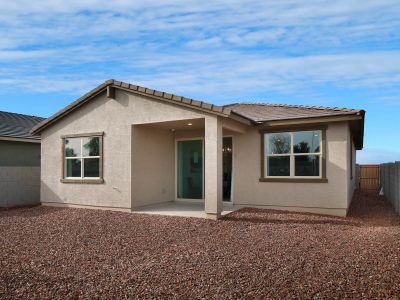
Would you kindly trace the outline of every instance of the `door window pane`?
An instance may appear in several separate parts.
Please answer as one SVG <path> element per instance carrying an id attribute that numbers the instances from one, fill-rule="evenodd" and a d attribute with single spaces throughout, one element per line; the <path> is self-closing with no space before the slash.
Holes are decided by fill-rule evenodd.
<path id="1" fill-rule="evenodd" d="M 99 146 L 99 137 L 89 137 L 87 138 L 83 138 L 83 156 L 98 156 L 100 155 Z"/>
<path id="2" fill-rule="evenodd" d="M 270 155 L 271 154 L 283 154 L 290 153 L 291 151 L 291 137 L 290 133 L 278 133 L 274 134 L 267 134 L 265 135 L 266 137 L 265 141 L 266 145 L 265 150 L 266 148 L 266 154 Z"/>
<path id="3" fill-rule="evenodd" d="M 308 131 L 306 132 L 297 132 L 293 133 L 294 137 L 293 136 L 294 144 L 294 153 L 320 153 L 321 135 L 320 131 Z"/>
<path id="4" fill-rule="evenodd" d="M 66 177 L 81 177 L 81 160 L 79 159 L 67 159 L 66 162 Z"/>
<path id="5" fill-rule="evenodd" d="M 192 140 L 188 141 L 178 141 L 178 154 L 177 152 L 178 158 L 177 165 L 178 172 L 177 177 L 178 175 L 178 193 L 176 197 L 186 199 L 202 199 L 203 191 L 203 145 L 202 140 Z"/>
<path id="6" fill-rule="evenodd" d="M 96 178 L 100 177 L 100 160 L 97 158 L 85 158 L 84 161 L 84 177 L 96 177 Z"/>
<path id="7" fill-rule="evenodd" d="M 71 139 L 65 139 L 65 157 L 80 157 L 81 155 L 81 139 L 79 138 L 73 138 Z"/>
<path id="8" fill-rule="evenodd" d="M 290 156 L 277 156 L 275 157 L 267 157 L 267 169 L 268 173 L 267 176 L 290 176 Z"/>
<path id="9" fill-rule="evenodd" d="M 307 155 L 303 156 L 296 156 L 295 159 L 295 176 L 319 176 L 320 174 L 320 156 L 318 155 Z"/>

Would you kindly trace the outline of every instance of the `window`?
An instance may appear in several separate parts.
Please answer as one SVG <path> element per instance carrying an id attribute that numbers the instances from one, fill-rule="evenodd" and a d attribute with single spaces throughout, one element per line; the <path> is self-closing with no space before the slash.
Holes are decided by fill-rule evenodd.
<path id="1" fill-rule="evenodd" d="M 263 133 L 263 178 L 280 179 L 284 178 L 293 179 L 323 179 L 324 175 L 323 162 L 323 130 L 310 130 L 290 132 Z"/>
<path id="2" fill-rule="evenodd" d="M 63 153 L 64 157 L 63 168 L 63 182 L 78 182 L 78 181 L 90 183 L 100 180 L 102 180 L 102 134 L 92 134 L 94 135 L 76 136 L 69 136 L 63 137 Z"/>

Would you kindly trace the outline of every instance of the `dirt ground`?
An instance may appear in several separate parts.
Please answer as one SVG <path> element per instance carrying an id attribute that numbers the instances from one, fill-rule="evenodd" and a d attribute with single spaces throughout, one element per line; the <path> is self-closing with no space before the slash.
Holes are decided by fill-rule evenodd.
<path id="1" fill-rule="evenodd" d="M 386 201 L 382 198 L 372 195 L 356 193 L 348 218 L 343 218 L 268 210 L 248 209 L 240 210 L 218 221 L 176 217 L 170 217 L 81 209 L 67 209 L 43 207 L 23 208 L 0 211 L 0 298 L 5 299 L 126 298 L 236 299 L 297 298 L 400 298 L 400 221 Z"/>

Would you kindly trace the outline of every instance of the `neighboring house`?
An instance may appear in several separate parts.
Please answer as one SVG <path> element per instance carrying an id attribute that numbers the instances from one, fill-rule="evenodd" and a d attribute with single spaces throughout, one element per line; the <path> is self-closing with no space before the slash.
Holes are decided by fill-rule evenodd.
<path id="1" fill-rule="evenodd" d="M 0 207 L 8 207 L 35 204 L 40 202 L 40 155 L 41 149 L 40 140 L 40 136 L 31 136 L 30 131 L 33 127 L 44 120 L 44 118 L 0 111 Z"/>
<path id="2" fill-rule="evenodd" d="M 110 79 L 34 128 L 32 132 L 42 137 L 42 158 L 41 201 L 43 205 L 90 206 L 130 211 L 146 205 L 177 200 L 204 202 L 206 216 L 216 219 L 221 215 L 223 201 L 229 201 L 239 208 L 248 206 L 311 212 L 345 216 L 349 207 L 355 187 L 355 163 L 356 149 L 363 149 L 364 110 L 249 103 L 232 104 L 222 107 Z"/>

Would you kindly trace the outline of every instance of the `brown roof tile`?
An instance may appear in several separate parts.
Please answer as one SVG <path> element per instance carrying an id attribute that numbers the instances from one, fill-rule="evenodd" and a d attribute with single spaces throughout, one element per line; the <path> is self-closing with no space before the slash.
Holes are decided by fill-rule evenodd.
<path id="1" fill-rule="evenodd" d="M 121 85 L 121 87 L 126 88 L 130 88 L 130 84 L 128 83 L 123 82 Z"/>
<path id="2" fill-rule="evenodd" d="M 194 100 L 193 99 L 191 103 L 193 106 L 200 107 L 201 107 L 202 102 L 200 101 Z"/>
<path id="3" fill-rule="evenodd" d="M 183 96 L 182 101 L 183 103 L 188 104 L 190 105 L 192 101 L 193 100 L 188 98 L 184 97 Z"/>
<path id="4" fill-rule="evenodd" d="M 172 96 L 172 100 L 176 101 L 181 102 L 182 98 L 181 96 L 173 95 Z"/>
<path id="5" fill-rule="evenodd" d="M 141 92 L 145 93 L 146 89 L 146 88 L 138 86 L 138 91 Z"/>
<path id="6" fill-rule="evenodd" d="M 204 108 L 211 110 L 212 110 L 213 106 L 212 104 L 202 102 L 202 103 L 201 107 Z"/>
<path id="7" fill-rule="evenodd" d="M 264 103 L 238 103 L 224 106 L 229 109 L 234 113 L 254 122 L 259 123 L 278 120 L 283 120 L 318 117 L 335 116 L 344 115 L 361 114 L 361 110 L 345 108 L 315 106 L 291 105 L 273 104 Z"/>
<path id="8" fill-rule="evenodd" d="M 155 96 L 159 97 L 163 97 L 164 95 L 164 93 L 159 91 L 155 91 L 154 94 Z"/>
<path id="9" fill-rule="evenodd" d="M 172 97 L 173 95 L 169 93 L 164 93 L 163 97 L 164 95 L 164 98 L 168 99 L 172 99 Z"/>

